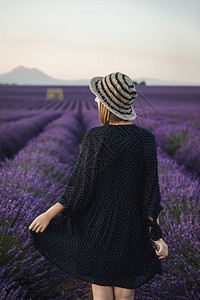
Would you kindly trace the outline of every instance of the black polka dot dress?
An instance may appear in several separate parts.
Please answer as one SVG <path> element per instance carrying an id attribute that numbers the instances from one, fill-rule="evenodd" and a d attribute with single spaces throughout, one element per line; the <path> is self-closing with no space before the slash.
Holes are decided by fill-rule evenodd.
<path id="1" fill-rule="evenodd" d="M 107 124 L 90 129 L 85 135 L 79 156 L 66 186 L 65 192 L 59 201 L 64 207 L 64 211 L 51 220 L 47 228 L 41 233 L 30 230 L 31 242 L 34 246 L 46 258 L 75 278 L 81 279 L 87 282 L 105 286 L 116 286 L 131 289 L 137 288 L 145 284 L 157 274 L 163 275 L 162 266 L 153 246 L 154 242 L 162 237 L 162 231 L 156 220 L 162 208 L 158 177 L 157 156 L 155 137 L 150 131 L 135 124 L 117 125 Z M 152 217 L 154 221 L 149 221 L 147 215 Z"/>

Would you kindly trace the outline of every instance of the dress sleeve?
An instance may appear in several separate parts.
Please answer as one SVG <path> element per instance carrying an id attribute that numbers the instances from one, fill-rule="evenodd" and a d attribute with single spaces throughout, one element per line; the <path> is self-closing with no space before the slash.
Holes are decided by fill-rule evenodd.
<path id="1" fill-rule="evenodd" d="M 70 217 L 74 215 L 78 215 L 88 209 L 93 198 L 96 189 L 97 173 L 98 165 L 97 167 L 98 149 L 94 141 L 94 138 L 90 130 L 86 134 L 83 140 L 81 150 L 78 157 L 77 161 L 73 169 L 71 176 L 70 176 L 64 192 L 61 198 L 58 202 L 64 206 L 64 210 L 61 214 L 66 217 Z"/>
<path id="2" fill-rule="evenodd" d="M 143 191 L 143 211 L 144 215 L 143 216 L 149 227 L 151 227 L 150 234 L 151 240 L 156 241 L 162 237 L 162 231 L 158 223 L 157 224 L 157 219 L 159 214 L 163 208 L 160 203 L 161 202 L 161 198 L 159 182 L 158 171 L 157 151 L 155 137 L 151 132 L 150 138 L 148 140 L 145 151 L 145 159 L 146 157 L 145 169 L 144 184 L 142 189 Z M 153 221 L 149 220 L 148 216 L 152 217 Z"/>

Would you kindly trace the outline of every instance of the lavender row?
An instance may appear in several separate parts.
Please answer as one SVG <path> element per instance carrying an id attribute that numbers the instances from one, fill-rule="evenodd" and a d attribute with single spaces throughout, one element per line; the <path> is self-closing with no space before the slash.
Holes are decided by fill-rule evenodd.
<path id="1" fill-rule="evenodd" d="M 169 256 L 162 261 L 164 269 L 164 275 L 160 281 L 156 286 L 155 295 L 151 299 L 159 298 L 159 294 L 162 299 L 200 299 L 200 279 L 199 268 L 200 246 L 200 239 L 199 241 L 200 231 L 199 208 L 200 202 L 200 182 L 198 178 L 196 179 L 184 170 L 184 166 L 179 167 L 175 160 L 170 158 L 158 146 L 157 150 L 158 154 L 158 161 L 159 179 L 162 199 L 161 203 L 164 208 L 160 218 L 160 223 L 163 229 L 164 239 L 168 245 L 169 249 Z M 151 285 L 149 285 L 149 289 L 152 295 Z"/>
<path id="2" fill-rule="evenodd" d="M 151 119 L 157 120 L 164 121 L 170 124 L 185 125 L 194 129 L 199 130 L 200 130 L 200 125 L 199 121 L 200 117 L 200 107 L 199 105 L 191 106 L 191 108 L 188 104 L 188 106 L 181 106 L 164 108 L 160 107 L 157 108 L 157 114 Z"/>
<path id="3" fill-rule="evenodd" d="M 74 97 L 74 99 L 66 99 L 68 98 L 61 100 L 52 100 L 32 99 L 14 99 L 16 98 L 10 99 L 5 101 L 5 99 L 0 100 L 0 109 L 6 111 L 16 111 L 20 112 L 24 110 L 33 112 L 36 111 L 56 110 L 61 111 L 65 110 L 78 109 L 80 105 L 84 104 L 86 102 L 82 102 L 83 99 Z"/>
<path id="4" fill-rule="evenodd" d="M 8 110 L 1 110 L 0 113 L 0 124 L 4 122 L 16 121 L 21 119 L 24 118 L 31 117 L 39 113 L 36 111 L 22 110 L 19 111 L 7 109 Z"/>
<path id="5" fill-rule="evenodd" d="M 200 157 L 198 153 L 200 152 L 200 131 L 183 124 L 170 124 L 163 120 L 154 120 L 147 118 L 141 121 L 141 125 L 146 128 L 150 130 L 154 133 L 156 137 L 157 143 L 162 149 L 165 152 L 170 156 L 175 159 L 179 165 L 184 165 L 187 170 L 193 173 L 194 176 L 200 176 Z"/>
<path id="6" fill-rule="evenodd" d="M 79 142 L 82 137 L 83 133 L 80 129 L 80 123 L 77 117 L 77 113 L 64 114 L 63 117 L 49 124 L 41 134 L 29 141 L 27 145 L 17 154 L 13 160 L 8 160 L 3 163 L 0 173 L 0 186 L 1 190 L 0 197 L 1 205 L 0 218 L 1 230 L 3 234 L 0 240 L 1 252 L 0 295 L 0 299 L 8 299 L 14 297 L 21 299 L 38 299 L 42 293 L 47 299 L 62 299 L 59 290 L 63 285 L 64 281 L 70 282 L 70 276 L 50 264 L 42 257 L 38 253 L 30 244 L 30 239 L 28 227 L 33 219 L 39 214 L 43 212 L 56 202 L 61 195 L 63 191 L 65 181 L 71 172 L 79 152 Z M 65 292 L 66 299 L 76 299 L 76 295 L 84 296 L 88 291 L 84 291 L 85 285 L 78 285 Z M 81 292 L 77 290 L 82 288 Z"/>
<path id="7" fill-rule="evenodd" d="M 62 115 L 60 113 L 52 112 L 50 113 L 41 113 L 35 116 L 21 119 L 17 121 L 13 121 L 0 124 L 0 159 L 3 160 L 7 157 L 8 158 L 12 157 L 20 149 L 32 138 L 40 133 L 45 127 L 48 123 Z"/>

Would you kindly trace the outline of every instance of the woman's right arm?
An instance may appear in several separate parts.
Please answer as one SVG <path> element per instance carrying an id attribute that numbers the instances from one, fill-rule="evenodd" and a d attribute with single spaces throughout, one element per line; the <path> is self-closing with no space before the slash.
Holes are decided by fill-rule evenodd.
<path id="1" fill-rule="evenodd" d="M 64 206 L 58 202 L 51 207 L 45 212 L 49 217 L 51 219 L 52 219 L 59 214 L 64 211 Z"/>
<path id="2" fill-rule="evenodd" d="M 150 236 L 153 241 L 156 245 L 157 248 L 156 253 L 159 257 L 159 259 L 164 258 L 168 255 L 168 247 L 162 237 L 162 231 L 160 227 L 159 220 L 159 214 L 163 208 L 160 203 L 161 201 L 161 197 L 159 183 L 158 170 L 157 151 L 155 137 L 152 133 L 147 142 L 145 152 L 146 167 L 145 170 L 145 178 L 143 188 L 143 195 L 144 203 L 143 201 L 144 214 L 144 218 L 148 220 L 147 222 L 150 230 Z"/>
<path id="3" fill-rule="evenodd" d="M 144 144 L 143 142 L 144 151 L 145 167 L 144 181 L 142 189 L 143 207 L 143 214 L 144 220 L 148 225 L 151 229 L 150 234 L 152 240 L 156 241 L 162 238 L 162 231 L 157 221 L 160 213 L 163 208 L 161 205 L 161 197 L 159 184 L 158 171 L 157 151 L 155 138 L 154 134 L 151 133 L 145 136 L 146 139 Z"/>
<path id="4" fill-rule="evenodd" d="M 51 207 L 45 212 L 36 217 L 32 222 L 29 227 L 29 230 L 36 231 L 36 233 L 41 232 L 43 232 L 46 228 L 52 219 L 57 215 L 64 211 L 64 206 L 58 202 Z"/>

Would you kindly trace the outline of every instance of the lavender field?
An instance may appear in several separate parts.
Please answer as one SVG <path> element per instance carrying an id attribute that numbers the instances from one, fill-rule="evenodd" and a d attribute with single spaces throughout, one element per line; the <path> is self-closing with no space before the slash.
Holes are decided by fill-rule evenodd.
<path id="1" fill-rule="evenodd" d="M 94 96 L 88 87 L 62 87 L 64 95 L 64 100 L 50 100 L 46 99 L 47 86 L 0 86 L 0 201 L 1 205 L 0 216 L 0 228 L 1 232 L 0 241 L 0 299 L 61 299 L 92 299 L 90 284 L 74 278 L 49 262 L 36 251 L 30 243 L 28 227 L 35 217 L 57 202 L 63 191 L 78 156 L 82 140 L 85 134 L 90 128 L 101 125 L 99 119 L 98 111 Z M 163 210 L 160 216 L 160 223 L 164 238 L 169 248 L 169 255 L 162 262 L 164 275 L 156 277 L 142 287 L 136 290 L 135 299 L 200 299 L 200 151 L 200 87 L 164 87 L 142 86 L 137 86 L 139 96 L 133 103 L 138 117 L 133 121 L 136 125 L 146 128 L 155 134 L 157 145 L 159 176 Z"/>

